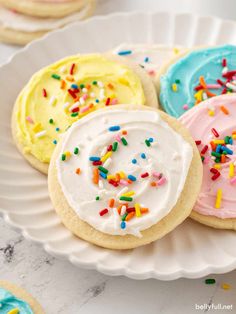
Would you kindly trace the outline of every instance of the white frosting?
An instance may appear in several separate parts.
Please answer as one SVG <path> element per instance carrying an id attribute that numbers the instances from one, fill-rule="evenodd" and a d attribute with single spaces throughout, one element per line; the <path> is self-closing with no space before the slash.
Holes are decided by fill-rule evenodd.
<path id="1" fill-rule="evenodd" d="M 149 74 L 154 76 L 159 71 L 162 66 L 174 56 L 175 56 L 177 51 L 183 50 L 183 48 L 177 47 L 176 48 L 165 46 L 160 45 L 140 44 L 128 44 L 124 43 L 114 49 L 112 53 L 117 54 L 122 51 L 129 51 L 133 52 L 124 56 L 132 60 L 140 65 L 144 67 Z"/>
<path id="2" fill-rule="evenodd" d="M 67 24 L 80 20 L 86 17 L 90 9 L 91 5 L 89 1 L 80 11 L 74 13 L 61 18 L 41 18 L 24 15 L 20 13 L 16 13 L 3 7 L 0 7 L 0 25 L 3 27 L 20 31 L 28 32 L 47 31 L 56 29 L 62 27 Z"/>
<path id="3" fill-rule="evenodd" d="M 78 216 L 99 231 L 114 235 L 132 234 L 141 237 L 140 231 L 150 227 L 159 221 L 169 213 L 175 205 L 184 186 L 192 158 L 192 147 L 177 133 L 162 120 L 157 112 L 146 110 L 132 110 L 128 111 L 121 107 L 111 110 L 103 109 L 90 114 L 72 125 L 63 138 L 61 152 L 56 164 L 59 183 L 66 199 Z M 95 185 L 92 180 L 93 166 L 89 158 L 93 156 L 100 156 L 106 147 L 115 141 L 115 136 L 125 130 L 129 133 L 124 135 L 128 143 L 127 147 L 119 143 L 117 152 L 113 152 L 107 167 L 110 175 L 121 171 L 135 176 L 137 181 L 128 186 L 128 191 L 135 191 L 134 199 L 128 207 L 133 207 L 135 203 L 139 203 L 142 207 L 149 208 L 149 212 L 140 216 L 127 221 L 125 230 L 120 227 L 121 219 L 116 210 L 107 207 L 109 198 L 116 198 L 116 208 L 121 202 L 119 198 L 124 186 L 115 187 L 107 182 L 107 180 L 100 178 L 100 184 Z M 150 183 L 155 179 L 151 175 L 154 171 L 162 174 L 168 181 L 164 184 L 154 188 Z M 72 154 L 68 160 L 62 161 L 60 155 L 69 150 Z M 109 126 L 119 125 L 122 130 L 114 132 L 109 131 Z M 145 140 L 153 137 L 154 141 L 150 148 L 145 144 Z M 109 208 L 109 213 L 103 216 L 98 215 L 103 208 Z M 73 152 L 75 147 L 80 147 L 80 154 L 74 156 Z M 150 174 L 146 179 L 139 176 L 146 172 Z M 146 153 L 146 160 L 140 157 L 141 153 Z M 76 168 L 82 169 L 79 175 L 75 173 Z M 94 200 L 98 194 L 102 198 L 98 201 Z M 135 157 L 137 164 L 131 162 Z"/>

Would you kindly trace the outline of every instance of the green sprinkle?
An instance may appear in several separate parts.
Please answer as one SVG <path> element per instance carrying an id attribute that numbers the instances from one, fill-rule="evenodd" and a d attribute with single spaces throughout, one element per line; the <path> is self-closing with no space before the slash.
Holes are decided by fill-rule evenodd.
<path id="1" fill-rule="evenodd" d="M 84 84 L 80 84 L 80 87 L 81 89 L 85 87 L 85 85 Z"/>
<path id="2" fill-rule="evenodd" d="M 123 201 L 128 201 L 130 202 L 134 199 L 132 197 L 121 196 L 119 199 Z"/>
<path id="3" fill-rule="evenodd" d="M 98 169 L 104 173 L 107 174 L 108 172 L 109 171 L 105 168 L 101 166 L 99 166 Z"/>
<path id="4" fill-rule="evenodd" d="M 49 120 L 50 125 L 51 124 L 55 123 L 54 122 L 54 121 L 51 117 Z"/>
<path id="5" fill-rule="evenodd" d="M 93 81 L 92 83 L 93 85 L 97 85 L 97 81 Z"/>
<path id="6" fill-rule="evenodd" d="M 96 196 L 96 201 L 100 200 L 100 197 L 98 196 Z"/>
<path id="7" fill-rule="evenodd" d="M 55 79 L 60 80 L 61 77 L 60 76 L 56 74 L 52 74 L 51 77 Z"/>
<path id="8" fill-rule="evenodd" d="M 64 154 L 61 155 L 61 160 L 64 161 L 66 160 L 66 155 Z"/>
<path id="9" fill-rule="evenodd" d="M 205 280 L 205 284 L 215 284 L 216 281 L 214 280 L 216 279 L 210 278 Z"/>
<path id="10" fill-rule="evenodd" d="M 215 160 L 216 163 L 220 163 L 221 162 L 221 158 L 218 158 L 218 156 Z"/>
<path id="11" fill-rule="evenodd" d="M 212 153 L 211 151 L 211 155 L 217 157 L 219 157 L 220 159 L 221 155 L 220 153 L 217 153 L 213 151 Z"/>
<path id="12" fill-rule="evenodd" d="M 78 116 L 78 112 L 75 112 L 71 114 L 71 117 L 75 117 Z"/>
<path id="13" fill-rule="evenodd" d="M 124 137 L 122 137 L 121 140 L 124 146 L 127 146 L 128 144 L 128 143 Z"/>
<path id="14" fill-rule="evenodd" d="M 176 84 L 180 84 L 181 80 L 180 82 L 180 79 L 176 79 L 175 82 Z"/>
<path id="15" fill-rule="evenodd" d="M 224 138 L 225 144 L 229 144 L 229 136 L 227 136 Z"/>
<path id="16" fill-rule="evenodd" d="M 117 150 L 118 146 L 118 142 L 114 142 L 112 145 L 112 151 L 116 152 L 115 151 Z"/>
<path id="17" fill-rule="evenodd" d="M 128 214 L 129 213 L 125 213 L 121 218 L 122 221 L 125 221 L 126 218 Z"/>
<path id="18" fill-rule="evenodd" d="M 148 141 L 146 138 L 145 143 L 147 146 L 148 147 L 152 146 L 151 145 L 149 141 L 149 139 Z"/>
<path id="19" fill-rule="evenodd" d="M 201 156 L 202 162 L 205 160 L 205 157 L 203 156 Z"/>
<path id="20" fill-rule="evenodd" d="M 79 153 L 79 149 L 80 148 L 76 147 L 74 149 L 74 154 L 77 155 Z"/>

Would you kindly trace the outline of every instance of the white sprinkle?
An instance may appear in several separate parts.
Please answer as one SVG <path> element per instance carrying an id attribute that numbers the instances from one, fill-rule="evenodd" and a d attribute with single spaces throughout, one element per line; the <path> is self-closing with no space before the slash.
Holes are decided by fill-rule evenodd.
<path id="1" fill-rule="evenodd" d="M 36 133 L 35 136 L 35 137 L 39 138 L 44 136 L 46 134 L 46 130 L 42 130 L 42 131 Z"/>
<path id="2" fill-rule="evenodd" d="M 91 98 L 94 98 L 95 97 L 95 93 L 93 92 L 91 92 L 90 95 Z"/>
<path id="3" fill-rule="evenodd" d="M 104 185 L 102 181 L 103 180 L 99 180 L 99 181 L 98 185 L 100 189 L 103 189 Z"/>
<path id="4" fill-rule="evenodd" d="M 121 216 L 123 216 L 125 214 L 126 210 L 126 206 L 124 204 L 121 208 Z"/>
<path id="5" fill-rule="evenodd" d="M 103 166 L 106 168 L 109 167 L 110 163 L 111 165 L 112 160 L 113 159 L 109 158 L 104 162 Z"/>
<path id="6" fill-rule="evenodd" d="M 85 101 L 83 97 L 80 97 L 80 104 L 83 105 L 85 104 Z"/>
<path id="7" fill-rule="evenodd" d="M 236 86 L 235 85 L 228 82 L 227 84 L 226 82 L 226 86 L 234 91 L 236 91 Z"/>
<path id="8" fill-rule="evenodd" d="M 55 95 L 51 96 L 49 103 L 50 106 L 54 106 L 56 104 L 57 100 L 55 96 L 53 96 Z"/>
<path id="9" fill-rule="evenodd" d="M 65 73 L 66 71 L 66 66 L 62 66 L 59 71 L 62 73 Z"/>
<path id="10" fill-rule="evenodd" d="M 103 86 L 104 88 L 104 85 L 101 81 L 97 81 L 97 85 L 102 88 Z"/>
<path id="11" fill-rule="evenodd" d="M 224 67 L 222 71 L 222 74 L 226 74 L 228 71 L 228 67 Z"/>
<path id="12" fill-rule="evenodd" d="M 87 93 L 88 91 L 88 89 L 87 88 L 83 88 L 82 91 L 83 93 Z"/>
<path id="13" fill-rule="evenodd" d="M 66 102 L 63 106 L 64 110 L 65 109 L 71 104 L 68 102 Z"/>
<path id="14" fill-rule="evenodd" d="M 78 101 L 74 103 L 69 109 L 70 112 L 72 112 L 72 110 L 79 107 L 80 103 Z"/>
<path id="15" fill-rule="evenodd" d="M 107 151 L 107 147 L 104 147 L 102 151 L 101 152 L 101 156 L 104 156 L 105 155 Z"/>
<path id="16" fill-rule="evenodd" d="M 124 187 L 124 188 L 120 190 L 121 191 L 117 194 L 117 198 L 118 198 L 126 192 L 128 191 L 128 187 Z"/>
<path id="17" fill-rule="evenodd" d="M 206 93 L 205 92 L 202 94 L 203 100 L 209 99 L 208 98 L 208 97 Z"/>

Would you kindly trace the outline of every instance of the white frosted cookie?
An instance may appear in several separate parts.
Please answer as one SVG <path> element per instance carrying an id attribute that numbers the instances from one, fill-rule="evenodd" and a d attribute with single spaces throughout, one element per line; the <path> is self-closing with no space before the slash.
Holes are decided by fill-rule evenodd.
<path id="1" fill-rule="evenodd" d="M 173 47 L 155 44 L 130 44 L 124 43 L 114 49 L 113 53 L 130 59 L 138 64 L 145 69 L 150 76 L 153 79 L 154 83 L 162 66 L 167 62 L 173 58 L 177 56 L 187 49 L 177 46 Z"/>
<path id="2" fill-rule="evenodd" d="M 152 242 L 162 237 L 173 229 L 188 217 L 196 200 L 200 189 L 202 177 L 202 163 L 195 144 L 188 132 L 178 121 L 155 109 L 144 106 L 118 105 L 119 106 L 99 110 L 81 119 L 79 123 L 75 123 L 67 131 L 54 152 L 49 169 L 49 191 L 52 202 L 58 214 L 67 228 L 80 238 L 92 243 L 106 248 L 117 249 L 129 249 Z"/>
<path id="3" fill-rule="evenodd" d="M 26 44 L 31 41 L 35 39 L 40 37 L 48 32 L 62 27 L 68 24 L 72 23 L 76 21 L 82 20 L 92 15 L 95 5 L 95 0 L 88 0 L 86 4 L 78 11 L 71 13 L 71 14 L 61 18 L 46 18 L 32 17 L 24 15 L 20 13 L 14 12 L 3 7 L 0 7 L 0 40 L 4 42 L 22 45 Z"/>
<path id="4" fill-rule="evenodd" d="M 5 7 L 14 11 L 27 15 L 41 17 L 45 18 L 46 17 L 52 17 L 57 18 L 65 16 L 73 13 L 80 10 L 88 0 L 0 0 L 0 4 Z"/>
<path id="5" fill-rule="evenodd" d="M 15 314 L 45 314 L 41 306 L 30 294 L 20 287 L 17 286 L 9 282 L 5 281 L 0 281 L 0 313 Z"/>

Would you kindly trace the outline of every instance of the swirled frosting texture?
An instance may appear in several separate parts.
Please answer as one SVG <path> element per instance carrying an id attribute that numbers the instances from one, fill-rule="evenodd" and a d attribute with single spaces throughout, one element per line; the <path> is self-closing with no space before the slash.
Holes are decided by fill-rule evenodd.
<path id="1" fill-rule="evenodd" d="M 234 131 L 236 132 L 236 95 L 225 95 L 212 98 L 197 106 L 182 116 L 180 120 L 189 130 L 195 140 L 200 140 L 199 150 L 204 158 L 204 167 L 203 180 L 200 194 L 196 203 L 194 210 L 200 214 L 213 216 L 224 219 L 225 218 L 236 218 L 236 170 L 230 176 L 230 164 L 233 169 L 232 164 L 236 164 L 236 135 L 232 135 Z M 227 153 L 225 163 L 215 162 L 216 157 L 212 156 L 211 142 L 215 140 L 224 140 L 227 135 L 233 137 L 231 144 L 225 145 L 232 151 L 232 155 Z M 222 198 L 220 208 L 216 208 L 217 191 L 222 189 Z M 212 168 L 217 165 L 220 175 L 218 176 L 216 171 L 212 173 Z M 214 116 L 209 116 L 208 112 L 209 108 L 214 111 Z M 212 132 L 213 127 L 219 135 L 217 138 Z M 221 109 L 227 108 L 228 114 L 225 114 Z M 207 151 L 203 154 L 206 144 L 208 148 Z"/>
<path id="2" fill-rule="evenodd" d="M 15 308 L 19 310 L 19 314 L 33 314 L 33 312 L 28 304 L 24 301 L 16 297 L 8 291 L 2 288 L 0 288 L 0 310 L 1 314 L 8 314 L 11 310 L 15 309 Z"/>
<path id="3" fill-rule="evenodd" d="M 141 236 L 140 231 L 147 229 L 159 221 L 169 213 L 175 205 L 184 186 L 192 158 L 192 147 L 166 123 L 161 119 L 157 111 L 145 110 L 126 110 L 124 106 L 110 110 L 100 110 L 82 119 L 79 123 L 75 123 L 66 133 L 62 144 L 61 153 L 56 164 L 59 182 L 65 197 L 70 205 L 80 218 L 101 232 L 113 235 L 121 235 L 132 234 L 136 236 Z M 91 159 L 95 157 L 99 160 L 104 161 L 103 156 L 108 153 L 109 157 L 101 166 L 107 170 L 105 178 L 102 170 L 99 175 L 99 182 L 94 182 L 94 172 L 96 167 Z M 124 215 L 135 209 L 135 214 L 128 222 Z M 68 160 L 61 161 L 69 151 L 71 155 Z M 73 153 L 76 147 L 79 148 L 79 154 L 75 155 Z M 115 200 L 113 206 L 109 206 L 111 198 Z M 122 200 L 122 195 L 126 195 L 129 199 Z M 113 150 L 115 141 L 118 149 Z M 112 152 L 108 150 L 112 144 Z M 127 204 L 127 208 L 119 208 Z M 79 175 L 75 172 L 79 168 Z"/>
<path id="4" fill-rule="evenodd" d="M 236 46 L 228 45 L 209 48 L 194 51 L 188 54 L 184 57 L 180 59 L 167 70 L 166 74 L 161 77 L 161 85 L 160 100 L 162 105 L 166 112 L 175 117 L 179 117 L 188 109 L 192 107 L 197 103 L 213 96 L 232 91 L 230 87 L 225 86 L 226 82 L 233 80 L 233 75 L 227 76 L 227 72 L 236 70 Z M 201 85 L 202 82 L 206 82 L 206 86 Z M 224 85 L 219 84 L 219 78 Z M 199 81 L 202 76 L 203 80 Z"/>
<path id="5" fill-rule="evenodd" d="M 119 103 L 144 104 L 145 100 L 144 94 L 141 82 L 138 76 L 129 68 L 117 62 L 111 60 L 101 55 L 77 55 L 62 60 L 43 69 L 34 75 L 20 95 L 17 101 L 18 108 L 17 117 L 17 136 L 19 140 L 23 145 L 28 153 L 30 153 L 42 162 L 49 163 L 51 155 L 60 136 L 71 124 L 88 113 L 93 111 L 106 105 L 111 105 Z"/>

